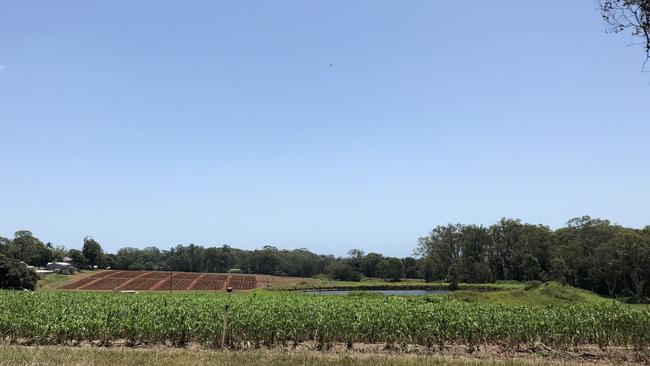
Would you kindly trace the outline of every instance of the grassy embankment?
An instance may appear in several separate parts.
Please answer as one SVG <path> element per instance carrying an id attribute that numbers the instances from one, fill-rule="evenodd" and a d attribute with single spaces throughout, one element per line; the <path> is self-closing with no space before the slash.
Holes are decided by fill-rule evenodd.
<path id="1" fill-rule="evenodd" d="M 597 304 L 609 301 L 616 301 L 611 299 L 607 299 L 591 292 L 555 282 L 550 282 L 527 288 L 523 288 L 498 291 L 461 291 L 453 292 L 448 295 L 451 298 L 462 301 L 482 303 L 497 303 L 507 305 L 538 305 L 542 306 L 551 305 L 576 304 Z"/>

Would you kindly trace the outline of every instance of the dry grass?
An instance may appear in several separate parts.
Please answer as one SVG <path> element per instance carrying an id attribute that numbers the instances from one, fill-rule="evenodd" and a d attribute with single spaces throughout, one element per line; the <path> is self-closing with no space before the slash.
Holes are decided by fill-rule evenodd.
<path id="1" fill-rule="evenodd" d="M 619 359 L 610 361 L 594 359 L 547 359 L 490 355 L 485 354 L 472 356 L 452 353 L 441 355 L 394 354 L 386 353 L 367 353 L 339 351 L 335 352 L 324 352 L 293 350 L 217 351 L 208 351 L 197 349 L 148 348 L 142 349 L 125 348 L 71 347 L 30 347 L 1 345 L 0 350 L 0 366 L 18 365 L 41 366 L 59 366 L 63 365 L 78 366 L 84 365 L 105 366 L 135 366 L 208 365 L 238 366 L 255 365 L 267 366 L 286 365 L 294 366 L 301 365 L 323 366 L 336 365 L 422 366 L 426 365 L 481 366 L 491 365 L 514 366 L 538 365 L 606 365 L 635 364 L 634 362 L 623 362 Z"/>

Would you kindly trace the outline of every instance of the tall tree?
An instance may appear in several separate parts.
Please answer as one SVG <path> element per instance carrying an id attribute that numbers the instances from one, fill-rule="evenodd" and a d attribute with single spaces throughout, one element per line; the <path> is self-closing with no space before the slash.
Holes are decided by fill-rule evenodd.
<path id="1" fill-rule="evenodd" d="M 360 265 L 362 260 L 365 255 L 364 251 L 363 251 L 359 249 L 352 249 L 348 251 L 348 261 L 358 272 L 360 269 Z"/>
<path id="2" fill-rule="evenodd" d="M 463 225 L 457 224 L 449 224 L 445 226 L 436 226 L 427 237 L 421 237 L 418 241 L 418 247 L 415 252 L 429 260 L 433 271 L 433 277 L 436 279 L 444 279 L 447 275 L 449 269 L 456 260 L 462 253 L 463 231 Z"/>
<path id="3" fill-rule="evenodd" d="M 53 259 L 52 251 L 29 231 L 25 230 L 20 230 L 15 232 L 14 238 L 11 242 L 7 251 L 8 255 L 33 266 L 44 266 Z"/>
<path id="4" fill-rule="evenodd" d="M 205 249 L 205 262 L 206 268 L 205 268 L 208 272 L 223 273 L 229 271 L 233 266 L 235 262 L 235 258 L 233 252 L 228 246 L 224 245 L 225 246 L 219 248 L 213 247 Z"/>
<path id="5" fill-rule="evenodd" d="M 68 253 L 70 257 L 72 260 L 72 265 L 76 267 L 78 269 L 82 268 L 86 268 L 88 262 L 86 257 L 84 256 L 82 252 L 76 249 L 70 249 Z"/>
<path id="6" fill-rule="evenodd" d="M 363 274 L 367 277 L 377 277 L 377 269 L 380 262 L 385 258 L 381 254 L 375 253 L 369 253 L 361 259 L 360 264 L 360 269 Z"/>
<path id="7" fill-rule="evenodd" d="M 376 276 L 387 280 L 398 281 L 404 277 L 404 268 L 403 264 L 401 260 L 397 258 L 385 258 L 378 264 L 376 272 Z"/>
<path id="8" fill-rule="evenodd" d="M 82 250 L 83 255 L 87 260 L 87 264 L 92 268 L 95 266 L 99 265 L 100 262 L 103 255 L 103 251 L 100 244 L 90 236 L 86 236 L 84 239 L 84 242 Z"/>
<path id="9" fill-rule="evenodd" d="M 405 257 L 407 258 L 402 258 L 402 262 L 404 267 L 404 276 L 407 278 L 416 278 L 420 275 L 418 267 L 418 260 L 412 257 Z"/>

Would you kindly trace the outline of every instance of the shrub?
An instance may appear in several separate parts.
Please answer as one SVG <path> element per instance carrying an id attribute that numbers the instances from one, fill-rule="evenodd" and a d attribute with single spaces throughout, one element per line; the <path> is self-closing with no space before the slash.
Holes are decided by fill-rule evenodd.
<path id="1" fill-rule="evenodd" d="M 353 269 L 349 264 L 337 261 L 334 261 L 327 266 L 325 270 L 329 278 L 334 280 L 345 281 L 350 281 L 359 282 L 361 279 L 361 274 Z"/>
<path id="2" fill-rule="evenodd" d="M 381 261 L 378 265 L 376 273 L 377 276 L 383 279 L 394 281 L 399 281 L 404 275 L 404 267 L 401 260 L 397 258 L 386 258 Z"/>
<path id="3" fill-rule="evenodd" d="M 25 289 L 34 290 L 37 282 L 36 272 L 30 269 L 23 263 L 15 259 L 6 256 L 0 253 L 0 288 L 5 289 L 17 289 L 15 290 Z"/>
<path id="4" fill-rule="evenodd" d="M 542 285 L 542 283 L 541 281 L 533 280 L 531 281 L 526 281 L 525 284 L 524 290 L 528 291 L 529 290 L 533 290 L 537 288 Z"/>

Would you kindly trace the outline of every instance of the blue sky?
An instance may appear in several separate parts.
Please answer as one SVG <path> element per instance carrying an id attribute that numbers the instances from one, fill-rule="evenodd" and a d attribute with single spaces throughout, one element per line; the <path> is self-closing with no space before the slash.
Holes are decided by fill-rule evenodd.
<path id="1" fill-rule="evenodd" d="M 29 229 L 43 240 L 72 248 L 81 246 L 84 235 L 93 235 L 109 252 L 125 246 L 166 248 L 178 244 L 228 245 L 251 249 L 267 244 L 344 255 L 351 247 L 398 256 L 410 255 L 420 237 L 436 225 L 451 222 L 490 224 L 505 216 L 558 227 L 572 217 L 587 214 L 638 228 L 650 224 L 650 156 L 648 102 L 650 95 L 650 74 L 641 74 L 642 52 L 627 35 L 607 35 L 594 1 L 501 1 L 485 6 L 485 2 L 395 1 L 125 1 L 95 2 L 91 1 L 8 1 L 0 5 L 0 235 L 11 237 L 16 229 Z"/>

